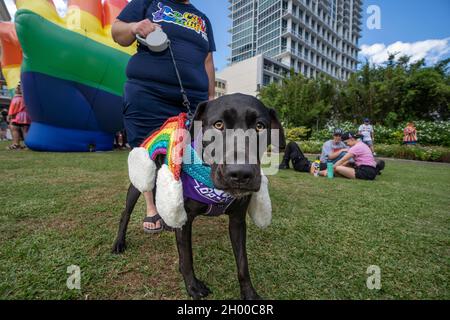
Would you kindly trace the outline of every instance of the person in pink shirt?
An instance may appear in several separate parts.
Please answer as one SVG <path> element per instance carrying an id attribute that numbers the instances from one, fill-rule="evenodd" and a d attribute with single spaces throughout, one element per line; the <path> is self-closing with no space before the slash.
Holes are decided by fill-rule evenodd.
<path id="1" fill-rule="evenodd" d="M 344 157 L 334 164 L 335 173 L 347 178 L 351 179 L 374 180 L 380 171 L 377 167 L 377 163 L 370 148 L 364 143 L 356 139 L 362 137 L 347 131 L 342 137 L 343 142 L 350 147 L 347 153 Z M 356 166 L 353 168 L 346 165 L 351 158 L 353 158 Z"/>
<path id="2" fill-rule="evenodd" d="M 8 113 L 8 122 L 10 123 L 10 127 L 13 140 L 11 145 L 7 148 L 10 150 L 19 150 L 23 148 L 21 145 L 21 140 L 25 141 L 27 135 L 31 124 L 31 119 L 28 113 L 24 100 L 20 83 L 19 83 L 16 89 L 15 94 L 11 102 Z"/>

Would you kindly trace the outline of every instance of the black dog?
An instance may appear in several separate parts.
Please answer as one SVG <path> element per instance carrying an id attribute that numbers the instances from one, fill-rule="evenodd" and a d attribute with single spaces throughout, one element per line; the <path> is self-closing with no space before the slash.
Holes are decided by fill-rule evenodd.
<path id="1" fill-rule="evenodd" d="M 242 164 L 221 164 L 211 163 L 211 178 L 216 188 L 227 192 L 236 197 L 235 201 L 228 207 L 225 213 L 229 216 L 229 232 L 237 265 L 242 299 L 256 299 L 260 298 L 251 282 L 248 266 L 246 247 L 246 214 L 252 193 L 259 190 L 261 181 L 260 164 L 251 164 L 246 156 L 246 162 Z M 285 147 L 284 133 L 274 110 L 266 108 L 260 101 L 253 97 L 240 94 L 235 94 L 222 97 L 216 100 L 200 104 L 197 109 L 193 120 L 202 122 L 203 131 L 210 129 L 221 131 L 224 137 L 226 129 L 241 129 L 245 131 L 249 129 L 254 129 L 258 132 L 265 131 L 270 138 L 272 129 L 280 130 L 279 141 L 271 141 L 273 145 L 281 149 Z M 184 204 L 188 219 L 182 229 L 176 229 L 176 240 L 179 257 L 179 269 L 183 276 L 188 294 L 195 299 L 204 298 L 211 292 L 204 283 L 196 278 L 193 268 L 193 261 L 191 237 L 192 223 L 196 216 L 205 213 L 207 205 L 188 199 Z M 125 237 L 130 216 L 141 193 L 131 185 L 128 190 L 125 209 L 122 214 L 117 238 L 113 247 L 113 253 L 122 253 L 126 247 Z M 224 154 L 228 149 L 224 138 Z M 245 150 L 249 150 L 248 141 Z M 265 150 L 258 150 L 259 154 Z M 267 144 L 271 143 L 269 138 Z M 235 153 L 242 152 L 234 150 Z"/>

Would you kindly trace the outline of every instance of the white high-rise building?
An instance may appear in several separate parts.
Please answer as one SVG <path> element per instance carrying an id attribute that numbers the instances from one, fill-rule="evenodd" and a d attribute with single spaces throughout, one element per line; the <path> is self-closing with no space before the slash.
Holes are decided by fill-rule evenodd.
<path id="1" fill-rule="evenodd" d="M 262 55 L 308 77 L 315 77 L 319 74 L 323 73 L 337 79 L 346 80 L 357 68 L 358 42 L 361 35 L 362 0 L 229 0 L 229 7 L 232 24 L 230 31 L 232 38 L 230 45 L 231 49 L 230 66 L 256 56 Z M 267 72 L 264 83 L 256 83 L 263 86 L 267 81 L 267 76 L 271 76 Z M 225 79 L 230 83 L 233 79 Z M 277 76 L 272 78 L 277 81 Z"/>

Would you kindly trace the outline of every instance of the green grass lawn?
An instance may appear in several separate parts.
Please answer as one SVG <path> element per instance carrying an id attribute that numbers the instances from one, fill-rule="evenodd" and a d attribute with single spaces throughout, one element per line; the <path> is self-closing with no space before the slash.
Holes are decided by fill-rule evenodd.
<path id="1" fill-rule="evenodd" d="M 273 223 L 267 230 L 259 230 L 249 220 L 248 243 L 249 264 L 254 285 L 263 298 L 273 299 L 450 299 L 450 165 L 387 161 L 385 172 L 374 182 L 319 178 L 289 170 L 269 178 L 273 207 Z M 188 299 L 178 267 L 178 261 L 173 232 L 153 236 L 142 233 L 141 226 L 145 204 L 140 200 L 130 223 L 128 235 L 128 249 L 122 256 L 110 253 L 128 185 L 125 152 L 74 154 L 37 153 L 29 151 L 15 152 L 5 151 L 6 143 L 0 143 L 1 195 L 0 220 L 0 299 Z M 216 218 L 200 218 L 195 222 L 193 236 L 194 256 L 197 275 L 209 285 L 213 292 L 211 299 L 237 299 L 239 294 L 235 263 L 228 236 L 227 216 Z M 82 269 L 81 291 L 66 288 L 67 268 L 77 264 Z M 381 290 L 370 290 L 366 288 L 367 267 L 374 264 L 381 268 Z"/>

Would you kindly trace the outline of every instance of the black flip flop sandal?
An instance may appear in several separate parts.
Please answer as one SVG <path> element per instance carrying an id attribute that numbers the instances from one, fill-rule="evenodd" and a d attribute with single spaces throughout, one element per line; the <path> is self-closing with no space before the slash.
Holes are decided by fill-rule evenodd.
<path id="1" fill-rule="evenodd" d="M 9 146 L 8 145 L 7 150 L 21 150 L 21 149 L 20 145 L 13 144 Z"/>
<path id="2" fill-rule="evenodd" d="M 145 227 L 143 228 L 145 233 L 152 234 L 154 234 L 162 232 L 164 229 L 164 223 L 162 219 L 159 214 L 155 214 L 157 215 L 151 217 L 147 216 L 144 218 L 143 222 L 152 223 L 156 225 L 156 224 L 159 220 L 160 224 L 160 227 L 158 228 L 150 229 Z"/>

